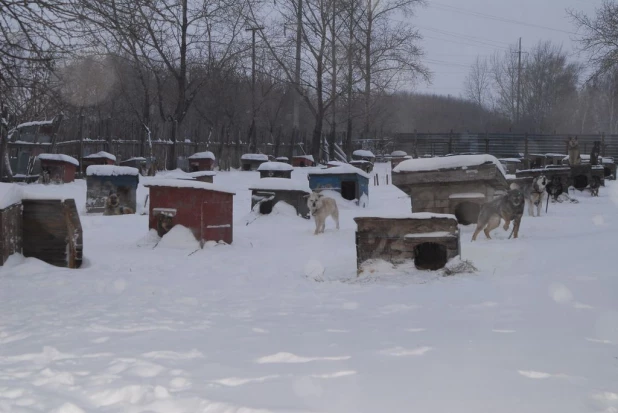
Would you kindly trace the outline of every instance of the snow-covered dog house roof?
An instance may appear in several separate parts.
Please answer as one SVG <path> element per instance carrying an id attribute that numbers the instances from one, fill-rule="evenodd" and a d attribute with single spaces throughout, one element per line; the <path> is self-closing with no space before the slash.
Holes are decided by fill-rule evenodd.
<path id="1" fill-rule="evenodd" d="M 83 159 L 106 159 L 110 160 L 114 162 L 116 161 L 116 156 L 107 152 L 103 151 L 99 151 L 99 152 L 83 157 Z"/>
<path id="2" fill-rule="evenodd" d="M 259 203 L 259 212 L 263 214 L 269 214 L 276 203 L 283 201 L 295 208 L 297 214 L 303 217 L 309 218 L 309 210 L 307 204 L 307 196 L 311 193 L 311 189 L 306 181 L 301 181 L 284 178 L 262 178 L 248 188 L 252 191 L 252 201 L 251 205 L 252 211 Z"/>
<path id="3" fill-rule="evenodd" d="M 192 155 L 187 158 L 190 160 L 206 159 L 215 160 L 215 155 L 210 151 L 206 151 L 202 152 L 199 152 Z"/>
<path id="4" fill-rule="evenodd" d="M 403 157 L 407 156 L 407 153 L 404 151 L 398 150 L 391 152 L 391 157 Z"/>
<path id="5" fill-rule="evenodd" d="M 190 172 L 209 171 L 213 169 L 215 161 L 215 155 L 209 151 L 205 151 L 196 153 L 188 157 Z"/>
<path id="6" fill-rule="evenodd" d="M 58 183 L 62 182 L 67 183 L 74 181 L 77 169 L 79 166 L 79 162 L 74 158 L 70 156 L 62 154 L 40 154 L 38 158 L 40 162 L 42 172 L 45 179 L 49 178 L 50 181 Z"/>
<path id="7" fill-rule="evenodd" d="M 369 193 L 369 175 L 363 171 L 351 165 L 346 164 L 344 165 L 322 169 L 308 173 L 309 184 L 310 188 L 315 191 L 328 190 L 333 190 L 341 193 L 343 198 L 349 200 L 357 200 L 360 205 L 366 205 Z"/>
<path id="8" fill-rule="evenodd" d="M 247 171 L 256 170 L 261 164 L 269 161 L 268 155 L 262 154 L 243 154 L 241 157 L 241 166 L 242 170 Z"/>
<path id="9" fill-rule="evenodd" d="M 79 166 L 79 162 L 74 158 L 70 156 L 62 154 L 39 154 L 38 159 L 42 161 L 61 162 L 68 163 L 75 166 Z"/>
<path id="10" fill-rule="evenodd" d="M 291 178 L 291 174 L 294 168 L 289 164 L 281 162 L 265 162 L 261 163 L 257 169 L 260 173 L 261 178 L 277 177 L 280 178 Z"/>
<path id="11" fill-rule="evenodd" d="M 150 201 L 149 228 L 160 231 L 161 220 L 162 216 L 172 219 L 172 225 L 182 225 L 190 229 L 197 240 L 203 243 L 207 241 L 223 241 L 229 244 L 233 239 L 233 197 L 235 193 L 221 186 L 205 182 L 176 179 L 154 178 L 149 180 L 143 185 L 149 189 Z M 168 212 L 173 210 L 175 211 L 173 215 Z"/>
<path id="12" fill-rule="evenodd" d="M 371 151 L 367 150 L 355 150 L 352 155 L 353 159 L 358 160 L 362 160 L 362 159 L 370 161 L 373 161 L 375 158 L 375 156 Z"/>
<path id="13" fill-rule="evenodd" d="M 139 176 L 139 170 L 136 168 L 124 166 L 102 165 L 92 165 L 87 167 L 86 172 L 86 176 Z"/>
<path id="14" fill-rule="evenodd" d="M 310 167 L 315 165 L 315 161 L 313 156 L 311 155 L 296 155 L 298 156 L 293 156 L 292 161 L 292 165 L 296 167 Z"/>
<path id="15" fill-rule="evenodd" d="M 492 155 L 456 155 L 447 157 L 412 159 L 403 161 L 393 169 L 392 178 L 392 183 L 411 197 L 412 211 L 417 212 L 450 213 L 455 215 L 461 224 L 470 224 L 476 222 L 481 205 L 485 202 L 493 199 L 495 191 L 508 189 L 505 169 L 501 162 Z M 467 198 L 463 194 L 476 194 Z M 481 198 L 478 194 L 485 195 Z"/>
<path id="16" fill-rule="evenodd" d="M 357 225 L 356 241 L 357 245 L 357 264 L 359 271 L 367 260 L 380 259 L 396 264 L 408 260 L 413 260 L 418 269 L 438 269 L 444 267 L 449 260 L 460 255 L 460 247 L 458 221 L 454 215 L 448 214 L 422 213 L 405 214 L 372 216 L 362 216 L 354 218 Z"/>

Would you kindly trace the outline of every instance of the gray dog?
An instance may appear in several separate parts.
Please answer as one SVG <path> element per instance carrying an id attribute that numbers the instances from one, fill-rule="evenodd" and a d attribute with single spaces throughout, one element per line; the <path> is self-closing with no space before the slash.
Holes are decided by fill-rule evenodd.
<path id="1" fill-rule="evenodd" d="M 537 215 L 535 216 L 540 216 L 541 211 L 546 191 L 546 187 L 548 184 L 548 179 L 543 175 L 534 178 L 532 182 L 524 186 L 523 192 L 525 200 L 528 202 L 528 215 L 534 217 L 534 206 L 537 210 Z M 512 184 L 512 189 L 519 189 L 517 185 L 513 186 Z"/>
<path id="2" fill-rule="evenodd" d="M 477 222 L 477 226 L 472 238 L 474 242 L 482 229 L 487 238 L 491 240 L 490 232 L 499 226 L 502 219 L 506 221 L 502 229 L 508 230 L 511 221 L 514 221 L 513 236 L 517 238 L 521 220 L 524 210 L 525 203 L 524 196 L 521 190 L 517 189 L 513 189 L 508 191 L 505 195 L 484 204 L 483 205 L 479 214 Z"/>

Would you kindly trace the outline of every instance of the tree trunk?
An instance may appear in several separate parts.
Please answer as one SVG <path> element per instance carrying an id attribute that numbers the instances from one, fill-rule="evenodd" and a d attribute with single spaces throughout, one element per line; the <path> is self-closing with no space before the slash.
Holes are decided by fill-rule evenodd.
<path id="1" fill-rule="evenodd" d="M 331 130 L 328 141 L 329 145 L 329 152 L 328 156 L 329 160 L 335 160 L 336 127 L 336 123 L 337 81 L 337 66 L 336 43 L 336 2 L 332 0 L 331 35 L 332 43 L 331 47 L 332 69 L 332 82 L 331 87 L 332 111 Z"/>
<path id="2" fill-rule="evenodd" d="M 371 44 L 373 16 L 372 11 L 372 0 L 367 0 L 367 25 L 365 51 L 365 90 L 364 92 L 365 96 L 364 103 L 365 117 L 363 132 L 363 137 L 368 138 L 370 127 L 370 106 L 371 84 Z"/>

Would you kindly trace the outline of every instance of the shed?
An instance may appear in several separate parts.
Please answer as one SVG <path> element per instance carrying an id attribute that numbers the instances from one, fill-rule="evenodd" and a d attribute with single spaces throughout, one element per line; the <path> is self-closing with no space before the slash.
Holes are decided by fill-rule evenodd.
<path id="1" fill-rule="evenodd" d="M 104 212 L 106 200 L 110 193 L 116 193 L 119 198 L 120 205 L 129 207 L 136 211 L 136 192 L 139 182 L 139 171 L 135 168 L 123 166 L 101 165 L 93 165 L 88 167 L 86 171 L 87 191 L 86 208 L 87 212 Z"/>
<path id="2" fill-rule="evenodd" d="M 41 174 L 43 178 L 43 183 L 69 183 L 74 181 L 77 169 L 79 166 L 79 162 L 74 158 L 70 156 L 62 154 L 41 154 L 38 156 L 41 166 Z"/>
<path id="3" fill-rule="evenodd" d="M 189 168 L 190 172 L 205 171 L 209 171 L 213 170 L 215 161 L 215 156 L 211 151 L 205 151 L 196 153 L 188 157 L 189 164 Z"/>
<path id="4" fill-rule="evenodd" d="M 366 260 L 381 259 L 398 265 L 408 260 L 414 260 L 415 265 L 418 269 L 429 270 L 436 270 L 444 267 L 450 259 L 460 255 L 460 234 L 457 217 L 449 214 L 415 213 L 396 216 L 364 217 L 354 217 L 357 226 L 356 238 L 357 266 L 360 271 Z"/>
<path id="5" fill-rule="evenodd" d="M 408 155 L 405 151 L 397 150 L 398 151 L 393 151 L 390 156 L 391 165 L 391 169 L 395 168 L 398 164 L 406 159 L 407 159 Z"/>
<path id="6" fill-rule="evenodd" d="M 260 164 L 257 170 L 260 172 L 260 177 L 263 178 L 291 178 L 291 174 L 294 168 L 290 165 L 286 163 L 278 162 L 267 162 Z"/>
<path id="7" fill-rule="evenodd" d="M 518 169 L 522 169 L 523 164 L 521 159 L 515 158 L 501 158 L 499 159 L 498 159 L 503 166 L 506 171 L 507 174 L 515 174 Z"/>
<path id="8" fill-rule="evenodd" d="M 447 157 L 411 159 L 400 163 L 392 172 L 392 183 L 411 197 L 412 211 L 451 214 L 455 215 L 460 223 L 465 225 L 476 223 L 481 205 L 486 202 L 493 200 L 496 192 L 508 189 L 506 177 L 506 172 L 498 159 L 491 155 L 456 155 Z"/>
<path id="9" fill-rule="evenodd" d="M 114 165 L 116 161 L 116 156 L 104 151 L 100 151 L 100 152 L 83 157 L 82 160 L 83 167 L 86 168 L 91 165 Z"/>
<path id="10" fill-rule="evenodd" d="M 375 156 L 371 151 L 367 150 L 355 150 L 352 155 L 352 159 L 355 160 L 362 160 L 367 161 L 373 163 L 375 160 Z"/>
<path id="11" fill-rule="evenodd" d="M 277 157 L 275 160 L 275 161 L 280 162 L 286 163 L 290 163 L 290 161 L 288 157 L 282 156 L 281 157 Z"/>
<path id="12" fill-rule="evenodd" d="M 616 180 L 616 177 L 617 167 L 615 163 L 614 158 L 608 157 L 603 157 L 601 160 L 601 165 L 603 166 L 604 170 L 604 175 L 606 179 L 612 180 Z"/>
<path id="13" fill-rule="evenodd" d="M 315 161 L 312 155 L 297 155 L 299 156 L 294 156 L 292 159 L 292 166 L 297 167 L 311 167 L 315 166 Z"/>
<path id="14" fill-rule="evenodd" d="M 241 169 L 244 171 L 252 171 L 257 170 L 259 166 L 263 163 L 268 162 L 269 160 L 268 156 L 264 154 L 245 154 L 241 156 Z"/>
<path id="15" fill-rule="evenodd" d="M 189 228 L 202 246 L 205 241 L 222 241 L 231 245 L 233 238 L 233 199 L 234 193 L 213 184 L 193 181 L 164 179 L 152 179 L 145 186 L 149 188 L 150 192 L 149 221 L 149 228 L 157 230 L 161 237 L 175 225 L 179 224 Z M 172 221 L 165 229 L 161 224 L 164 219 Z"/>
<path id="16" fill-rule="evenodd" d="M 22 253 L 22 191 L 17 185 L 8 183 L 0 183 L 0 265 L 3 265 L 9 256 L 15 253 Z"/>
<path id="17" fill-rule="evenodd" d="M 249 188 L 252 192 L 252 198 L 251 205 L 252 211 L 259 203 L 259 212 L 262 214 L 270 214 L 275 204 L 281 201 L 285 202 L 295 208 L 299 216 L 308 219 L 310 218 L 310 212 L 307 203 L 307 197 L 311 191 L 306 182 L 282 178 L 262 178 Z"/>
<path id="18" fill-rule="evenodd" d="M 369 187 L 369 175 L 363 171 L 351 165 L 336 166 L 338 167 L 327 168 L 312 172 L 308 174 L 309 184 L 310 188 L 315 191 L 328 190 L 333 190 L 339 192 L 344 199 L 351 200 L 355 200 L 359 206 L 366 207 L 368 203 Z"/>

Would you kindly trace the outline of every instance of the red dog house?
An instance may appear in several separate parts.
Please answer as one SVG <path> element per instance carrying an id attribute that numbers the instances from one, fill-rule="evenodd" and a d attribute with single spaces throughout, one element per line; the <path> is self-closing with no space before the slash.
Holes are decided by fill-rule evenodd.
<path id="1" fill-rule="evenodd" d="M 100 151 L 100 152 L 83 157 L 82 161 L 84 169 L 91 165 L 114 165 L 116 161 L 116 157 L 109 153 L 104 151 Z"/>
<path id="2" fill-rule="evenodd" d="M 185 180 L 167 179 L 152 179 L 144 186 L 150 188 L 149 228 L 159 231 L 162 220 L 171 220 L 171 226 L 168 225 L 168 229 L 177 224 L 182 225 L 190 229 L 202 245 L 207 241 L 223 241 L 231 245 L 233 238 L 233 199 L 234 193 L 215 185 L 209 183 Z"/>
<path id="3" fill-rule="evenodd" d="M 74 158 L 70 156 L 62 154 L 40 154 L 38 158 L 41 164 L 41 169 L 44 183 L 54 182 L 55 183 L 69 183 L 74 181 L 77 167 L 79 166 L 79 162 Z"/>
<path id="4" fill-rule="evenodd" d="M 295 167 L 311 167 L 315 166 L 315 161 L 312 155 L 301 155 L 299 156 L 294 156 L 292 159 L 292 165 Z"/>
<path id="5" fill-rule="evenodd" d="M 215 157 L 213 153 L 209 151 L 195 153 L 188 157 L 189 163 L 190 172 L 205 171 L 210 171 L 214 168 Z"/>

